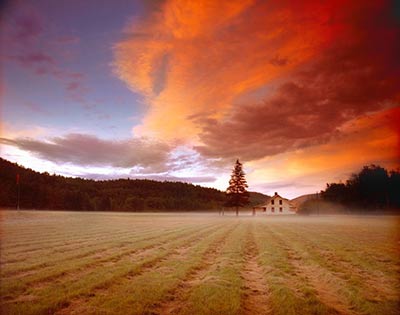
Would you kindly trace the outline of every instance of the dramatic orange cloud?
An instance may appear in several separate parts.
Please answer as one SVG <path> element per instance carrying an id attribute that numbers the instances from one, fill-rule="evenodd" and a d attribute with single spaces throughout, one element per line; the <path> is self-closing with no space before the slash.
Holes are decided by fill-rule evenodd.
<path id="1" fill-rule="evenodd" d="M 141 123 L 133 128 L 134 135 L 151 135 L 167 141 L 176 140 L 193 148 L 205 159 L 224 163 L 238 157 L 244 160 L 251 170 L 249 176 L 254 183 L 266 181 L 269 175 L 275 182 L 292 180 L 319 173 L 319 178 L 334 179 L 334 174 L 345 174 L 367 163 L 381 163 L 389 168 L 398 165 L 398 126 L 398 111 L 394 110 L 390 119 L 383 119 L 388 111 L 399 106 L 400 68 L 398 58 L 400 54 L 399 28 L 388 1 L 323 1 L 181 1 L 169 0 L 143 18 L 128 25 L 126 38 L 115 45 L 115 72 L 131 89 L 144 94 L 148 109 Z"/>
<path id="2" fill-rule="evenodd" d="M 185 138 L 193 141 L 201 128 L 190 118 L 220 118 L 228 111 L 239 97 L 281 77 L 316 54 L 330 41 L 337 26 L 329 23 L 331 12 L 328 8 L 331 4 L 317 4 L 311 10 L 309 4 L 292 4 L 280 2 L 230 1 L 167 1 L 160 10 L 128 27 L 127 39 L 115 45 L 115 66 L 117 75 L 127 83 L 129 87 L 144 94 L 149 105 L 149 110 L 141 125 L 134 129 L 135 133 L 153 134 L 168 138 Z"/>

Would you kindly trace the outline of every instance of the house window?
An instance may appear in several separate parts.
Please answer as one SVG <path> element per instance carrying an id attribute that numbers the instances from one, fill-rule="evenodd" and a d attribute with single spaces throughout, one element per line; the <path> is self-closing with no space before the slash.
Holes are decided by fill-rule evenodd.
<path id="1" fill-rule="evenodd" d="M 282 207 L 280 207 L 279 210 L 279 212 L 282 212 Z"/>
<path id="2" fill-rule="evenodd" d="M 271 200 L 271 204 L 274 205 L 274 200 Z"/>
<path id="3" fill-rule="evenodd" d="M 266 207 L 263 207 L 263 212 L 266 212 Z"/>
<path id="4" fill-rule="evenodd" d="M 282 205 L 282 200 L 279 200 L 279 205 Z"/>
<path id="5" fill-rule="evenodd" d="M 275 212 L 275 210 L 273 206 L 271 209 L 271 212 Z"/>

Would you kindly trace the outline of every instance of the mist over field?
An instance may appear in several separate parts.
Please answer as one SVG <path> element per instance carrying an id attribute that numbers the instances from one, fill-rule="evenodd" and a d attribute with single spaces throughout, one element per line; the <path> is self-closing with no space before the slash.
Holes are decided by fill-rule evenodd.
<path id="1" fill-rule="evenodd" d="M 398 267 L 400 263 L 399 246 L 400 217 L 396 216 L 335 216 L 251 216 L 250 212 L 236 217 L 232 212 L 223 216 L 207 213 L 140 213 L 21 211 L 1 211 L 0 308 L 3 314 L 250 314 L 398 314 L 400 282 Z"/>

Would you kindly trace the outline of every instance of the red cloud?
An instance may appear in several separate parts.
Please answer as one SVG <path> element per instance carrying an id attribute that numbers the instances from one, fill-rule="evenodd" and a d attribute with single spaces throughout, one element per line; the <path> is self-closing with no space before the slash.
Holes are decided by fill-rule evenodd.
<path id="1" fill-rule="evenodd" d="M 135 133 L 154 134 L 163 139 L 179 138 L 196 147 L 202 156 L 221 163 L 236 157 L 249 161 L 259 179 L 265 180 L 272 171 L 273 178 L 292 177 L 301 173 L 311 174 L 338 171 L 337 166 L 347 171 L 360 163 L 393 159 L 394 131 L 378 124 L 372 124 L 377 130 L 345 128 L 350 124 L 374 112 L 373 121 L 382 111 L 399 105 L 399 25 L 394 17 L 390 1 L 234 1 L 189 1 L 167 0 L 145 18 L 135 21 L 129 28 L 128 36 L 115 46 L 115 72 L 132 89 L 143 94 L 150 108 L 140 126 L 134 129 Z M 277 155 L 277 159 L 268 159 L 273 155 Z"/>
<path id="2" fill-rule="evenodd" d="M 221 119 L 206 119 L 198 118 L 194 120 L 201 129 L 200 138 L 203 144 L 196 148 L 204 155 L 211 157 L 230 157 L 235 156 L 252 160 L 326 142 L 342 133 L 341 127 L 347 122 L 371 112 L 379 111 L 389 107 L 398 106 L 398 88 L 400 84 L 400 42 L 395 38 L 400 38 L 399 28 L 390 17 L 390 7 L 383 5 L 369 5 L 359 12 L 352 7 L 341 10 L 331 22 L 340 30 L 334 36 L 334 40 L 321 51 L 319 55 L 309 60 L 288 75 L 281 78 L 276 86 L 262 102 L 246 104 L 244 100 L 241 105 L 234 108 Z"/>
<path id="3" fill-rule="evenodd" d="M 127 38 L 115 46 L 116 61 L 115 66 L 117 74 L 134 90 L 144 94 L 150 106 L 149 111 L 142 124 L 134 132 L 151 133 L 172 138 L 178 135 L 193 139 L 199 131 L 187 117 L 213 111 L 216 117 L 220 116 L 230 109 L 237 98 L 246 93 L 262 87 L 283 76 L 316 54 L 330 39 L 325 30 L 331 31 L 332 27 L 326 24 L 329 18 L 323 11 L 327 3 L 317 3 L 311 11 L 311 3 L 295 4 L 278 1 L 173 1 L 167 1 L 145 19 L 139 21 L 130 27 Z M 166 115 L 170 118 L 165 122 Z"/>

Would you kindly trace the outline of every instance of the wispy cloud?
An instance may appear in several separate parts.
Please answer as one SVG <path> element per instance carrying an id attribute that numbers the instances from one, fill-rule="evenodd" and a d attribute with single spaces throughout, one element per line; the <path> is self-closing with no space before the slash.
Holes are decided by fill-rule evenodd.
<path id="1" fill-rule="evenodd" d="M 40 65 L 54 65 L 55 61 L 53 57 L 49 55 L 42 52 L 29 52 L 29 53 L 22 55 L 17 55 L 9 56 L 8 59 L 10 60 L 14 60 L 20 63 L 20 65 L 25 67 L 32 68 L 33 66 Z"/>
<path id="2" fill-rule="evenodd" d="M 52 112 L 35 103 L 29 101 L 27 102 L 21 103 L 20 105 L 28 110 L 33 113 L 39 113 L 42 115 L 52 115 Z"/>
<path id="3" fill-rule="evenodd" d="M 67 45 L 76 44 L 80 43 L 80 38 L 77 36 L 71 36 L 65 35 L 67 36 L 60 36 L 54 40 L 55 43 L 63 45 Z"/>
<path id="4" fill-rule="evenodd" d="M 55 33 L 49 35 L 49 21 L 43 16 L 28 2 L 16 2 L 7 9 L 8 19 L 2 22 L 3 31 L 2 42 L 4 48 L 2 52 L 5 61 L 17 63 L 23 69 L 35 75 L 42 77 L 49 77 L 58 81 L 63 85 L 66 93 L 66 97 L 83 105 L 87 104 L 88 88 L 85 75 L 83 73 L 69 70 L 65 65 L 66 58 L 64 53 L 69 50 L 68 46 L 74 45 L 80 42 L 80 37 Z"/>
<path id="5" fill-rule="evenodd" d="M 143 138 L 137 138 L 117 141 L 101 139 L 93 135 L 81 134 L 69 134 L 62 137 L 57 137 L 51 138 L 46 141 L 24 138 L 9 139 L 7 138 L 0 138 L 0 143 L 17 147 L 22 150 L 27 151 L 43 159 L 57 163 L 69 163 L 82 166 L 107 166 L 128 168 L 129 167 L 137 167 L 147 169 L 153 169 L 157 171 L 164 168 L 167 161 L 170 148 L 167 144 Z"/>

